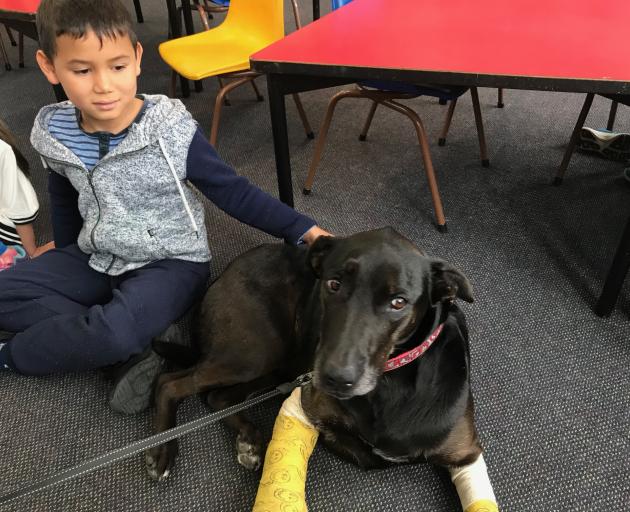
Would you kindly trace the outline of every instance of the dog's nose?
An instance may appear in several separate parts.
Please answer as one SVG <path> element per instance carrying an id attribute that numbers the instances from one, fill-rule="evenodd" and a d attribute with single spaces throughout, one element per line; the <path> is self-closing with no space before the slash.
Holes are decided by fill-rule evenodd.
<path id="1" fill-rule="evenodd" d="M 329 366 L 325 371 L 322 377 L 325 386 L 331 388 L 342 390 L 346 390 L 352 387 L 356 381 L 356 369 L 351 367 L 343 367 Z"/>

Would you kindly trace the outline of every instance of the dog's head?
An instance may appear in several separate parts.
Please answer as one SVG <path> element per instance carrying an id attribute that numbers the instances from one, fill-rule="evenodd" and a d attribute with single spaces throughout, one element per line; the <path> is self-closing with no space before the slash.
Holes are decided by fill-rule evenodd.
<path id="1" fill-rule="evenodd" d="M 446 262 L 429 258 L 411 242 L 389 227 L 343 238 L 321 237 L 310 247 L 308 260 L 317 277 L 322 314 L 319 326 L 319 340 L 314 363 L 314 386 L 326 393 L 341 399 L 367 394 L 374 389 L 388 357 L 395 347 L 408 339 L 433 305 L 441 301 L 452 301 L 458 297 L 469 302 L 473 301 L 471 285 L 464 275 Z"/>

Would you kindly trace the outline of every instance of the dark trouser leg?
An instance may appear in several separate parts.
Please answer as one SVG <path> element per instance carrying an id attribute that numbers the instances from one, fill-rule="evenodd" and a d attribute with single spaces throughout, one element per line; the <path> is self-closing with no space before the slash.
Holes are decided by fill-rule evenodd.
<path id="1" fill-rule="evenodd" d="M 35 259 L 20 263 L 8 270 L 0 272 L 0 330 L 17 333 L 11 340 L 8 347 L 12 353 L 14 348 L 20 363 L 13 361 L 17 370 L 28 374 L 35 373 L 35 368 L 43 370 L 37 373 L 50 373 L 61 369 L 64 350 L 76 351 L 78 347 L 66 346 L 68 342 L 64 329 L 64 322 L 71 318 L 78 317 L 86 314 L 93 304 L 104 304 L 112 299 L 110 277 L 95 271 L 88 266 L 89 255 L 83 253 L 77 246 L 73 245 L 65 248 L 52 250 Z M 38 353 L 34 361 L 22 361 L 19 354 L 21 345 L 37 347 Z"/>
<path id="2" fill-rule="evenodd" d="M 62 371 L 78 371 L 96 368 L 125 360 L 144 349 L 154 337 L 166 329 L 172 321 L 180 317 L 204 291 L 208 275 L 208 264 L 173 260 L 158 261 L 120 276 L 112 277 L 95 272 L 87 264 L 87 257 L 75 246 L 53 251 L 25 264 L 17 265 L 14 271 L 0 273 L 0 329 L 18 332 L 9 343 L 11 356 L 16 369 L 22 373 L 36 375 Z"/>

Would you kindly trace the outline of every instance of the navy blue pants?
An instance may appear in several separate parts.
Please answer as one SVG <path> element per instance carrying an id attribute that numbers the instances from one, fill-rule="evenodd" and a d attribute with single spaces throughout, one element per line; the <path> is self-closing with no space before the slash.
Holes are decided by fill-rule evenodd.
<path id="1" fill-rule="evenodd" d="M 88 264 L 89 256 L 74 245 L 52 250 L 33 260 L 20 263 L 10 269 L 0 272 L 0 330 L 18 333 L 7 343 L 12 363 L 18 372 L 28 375 L 41 375 L 56 372 L 80 371 L 101 367 L 123 361 L 145 349 L 154 337 L 160 334 L 174 321 L 184 314 L 205 291 L 209 275 L 209 263 L 198 263 L 172 259 L 157 261 L 119 276 L 109 276 L 93 270 Z"/>

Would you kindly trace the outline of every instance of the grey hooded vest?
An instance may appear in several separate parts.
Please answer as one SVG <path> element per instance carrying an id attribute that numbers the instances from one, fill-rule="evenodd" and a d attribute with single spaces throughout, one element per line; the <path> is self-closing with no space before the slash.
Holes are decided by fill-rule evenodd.
<path id="1" fill-rule="evenodd" d="M 77 243 L 83 252 L 91 254 L 89 265 L 96 270 L 114 276 L 140 267 L 152 261 L 173 258 L 197 262 L 210 260 L 202 203 L 185 179 L 188 149 L 198 125 L 180 101 L 160 95 L 146 95 L 147 100 L 153 104 L 138 122 L 131 125 L 124 140 L 103 158 L 89 171 L 75 154 L 50 135 L 47 126 L 56 109 L 75 109 L 73 104 L 65 102 L 41 108 L 31 133 L 31 143 L 48 168 L 67 178 L 78 192 L 78 209 L 84 221 Z"/>

